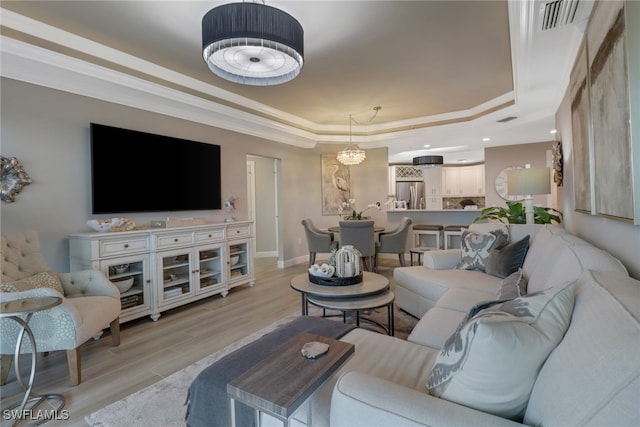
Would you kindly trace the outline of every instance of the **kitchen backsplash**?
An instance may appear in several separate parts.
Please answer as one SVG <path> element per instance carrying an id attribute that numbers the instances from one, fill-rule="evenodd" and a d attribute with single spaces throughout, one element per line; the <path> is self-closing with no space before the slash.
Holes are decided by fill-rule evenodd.
<path id="1" fill-rule="evenodd" d="M 485 197 L 443 197 L 443 209 L 463 209 L 467 206 L 477 206 L 478 210 L 485 208 Z M 466 209 L 475 209 L 472 207 L 468 207 Z"/>

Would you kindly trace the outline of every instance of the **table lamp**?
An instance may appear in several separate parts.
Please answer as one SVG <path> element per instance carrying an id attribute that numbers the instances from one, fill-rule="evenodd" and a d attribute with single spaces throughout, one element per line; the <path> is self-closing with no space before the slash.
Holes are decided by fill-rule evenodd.
<path id="1" fill-rule="evenodd" d="M 507 172 L 507 193 L 510 195 L 524 195 L 524 199 L 526 219 L 527 224 L 534 224 L 534 216 L 533 195 L 546 194 L 551 194 L 550 183 L 550 168 L 531 168 L 528 163 L 525 168 L 519 169 L 512 169 Z"/>

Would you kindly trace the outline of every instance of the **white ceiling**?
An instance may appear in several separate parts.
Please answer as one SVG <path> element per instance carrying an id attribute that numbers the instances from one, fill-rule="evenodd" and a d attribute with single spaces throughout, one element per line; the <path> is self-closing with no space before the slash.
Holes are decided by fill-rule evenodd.
<path id="1" fill-rule="evenodd" d="M 266 3 L 292 14 L 305 30 L 305 62 L 301 74 L 291 82 L 271 87 L 244 86 L 222 80 L 210 73 L 201 55 L 201 18 L 209 9 L 226 2 L 212 1 L 2 1 L 2 75 L 55 87 L 53 71 L 46 76 L 35 76 L 38 68 L 26 61 L 37 61 L 78 73 L 78 63 L 70 64 L 68 57 L 152 83 L 140 91 L 161 93 L 168 88 L 198 98 L 200 109 L 222 112 L 229 117 L 216 125 L 249 134 L 265 136 L 276 141 L 309 147 L 318 144 L 338 144 L 336 151 L 349 140 L 349 114 L 355 119 L 352 139 L 364 149 L 387 146 L 391 163 L 410 162 L 413 156 L 431 153 L 444 154 L 446 163 L 482 161 L 484 147 L 554 140 L 549 132 L 554 126 L 554 114 L 565 91 L 575 55 L 593 3 L 589 0 L 580 0 L 574 23 L 541 32 L 540 12 L 546 3 L 538 0 L 482 1 L 270 1 Z M 98 94 L 100 86 L 93 81 L 90 89 L 70 86 L 63 89 L 106 99 L 114 94 Z M 123 77 L 92 72 L 90 77 L 125 86 Z M 496 122 L 511 115 L 518 118 L 506 123 Z M 373 119 L 375 106 L 383 107 Z M 424 144 L 430 144 L 431 151 L 424 151 Z M 198 102 L 187 100 L 192 107 Z"/>

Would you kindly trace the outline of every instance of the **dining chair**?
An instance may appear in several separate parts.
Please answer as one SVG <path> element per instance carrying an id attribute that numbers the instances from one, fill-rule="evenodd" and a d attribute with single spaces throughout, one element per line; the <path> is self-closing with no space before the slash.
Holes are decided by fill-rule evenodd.
<path id="1" fill-rule="evenodd" d="M 377 248 L 377 244 L 375 239 L 374 224 L 374 220 L 348 220 L 339 222 L 340 228 L 340 246 L 350 245 L 354 246 L 362 255 L 366 271 L 375 271 L 375 257 Z"/>
<path id="2" fill-rule="evenodd" d="M 338 243 L 334 238 L 334 234 L 330 232 L 321 230 L 316 227 L 311 220 L 307 218 L 302 220 L 301 222 L 305 229 L 309 254 L 309 266 L 314 265 L 317 253 L 329 253 L 338 248 Z"/>
<path id="3" fill-rule="evenodd" d="M 377 267 L 377 254 L 382 253 L 397 253 L 399 258 L 400 264 L 403 268 L 405 265 L 405 255 L 408 236 L 413 222 L 411 218 L 407 217 L 403 217 L 399 225 L 389 232 L 383 232 L 379 234 L 379 243 L 375 263 Z"/>

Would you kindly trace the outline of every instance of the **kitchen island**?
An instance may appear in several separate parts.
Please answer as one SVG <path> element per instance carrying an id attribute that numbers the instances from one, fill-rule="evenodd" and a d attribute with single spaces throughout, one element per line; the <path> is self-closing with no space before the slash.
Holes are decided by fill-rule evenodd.
<path id="1" fill-rule="evenodd" d="M 434 210 L 407 209 L 409 210 L 388 210 L 387 215 L 388 221 L 393 224 L 398 223 L 402 217 L 406 216 L 412 219 L 414 224 L 443 225 L 468 225 L 472 223 L 476 217 L 480 216 L 481 210 L 448 209 Z"/>

